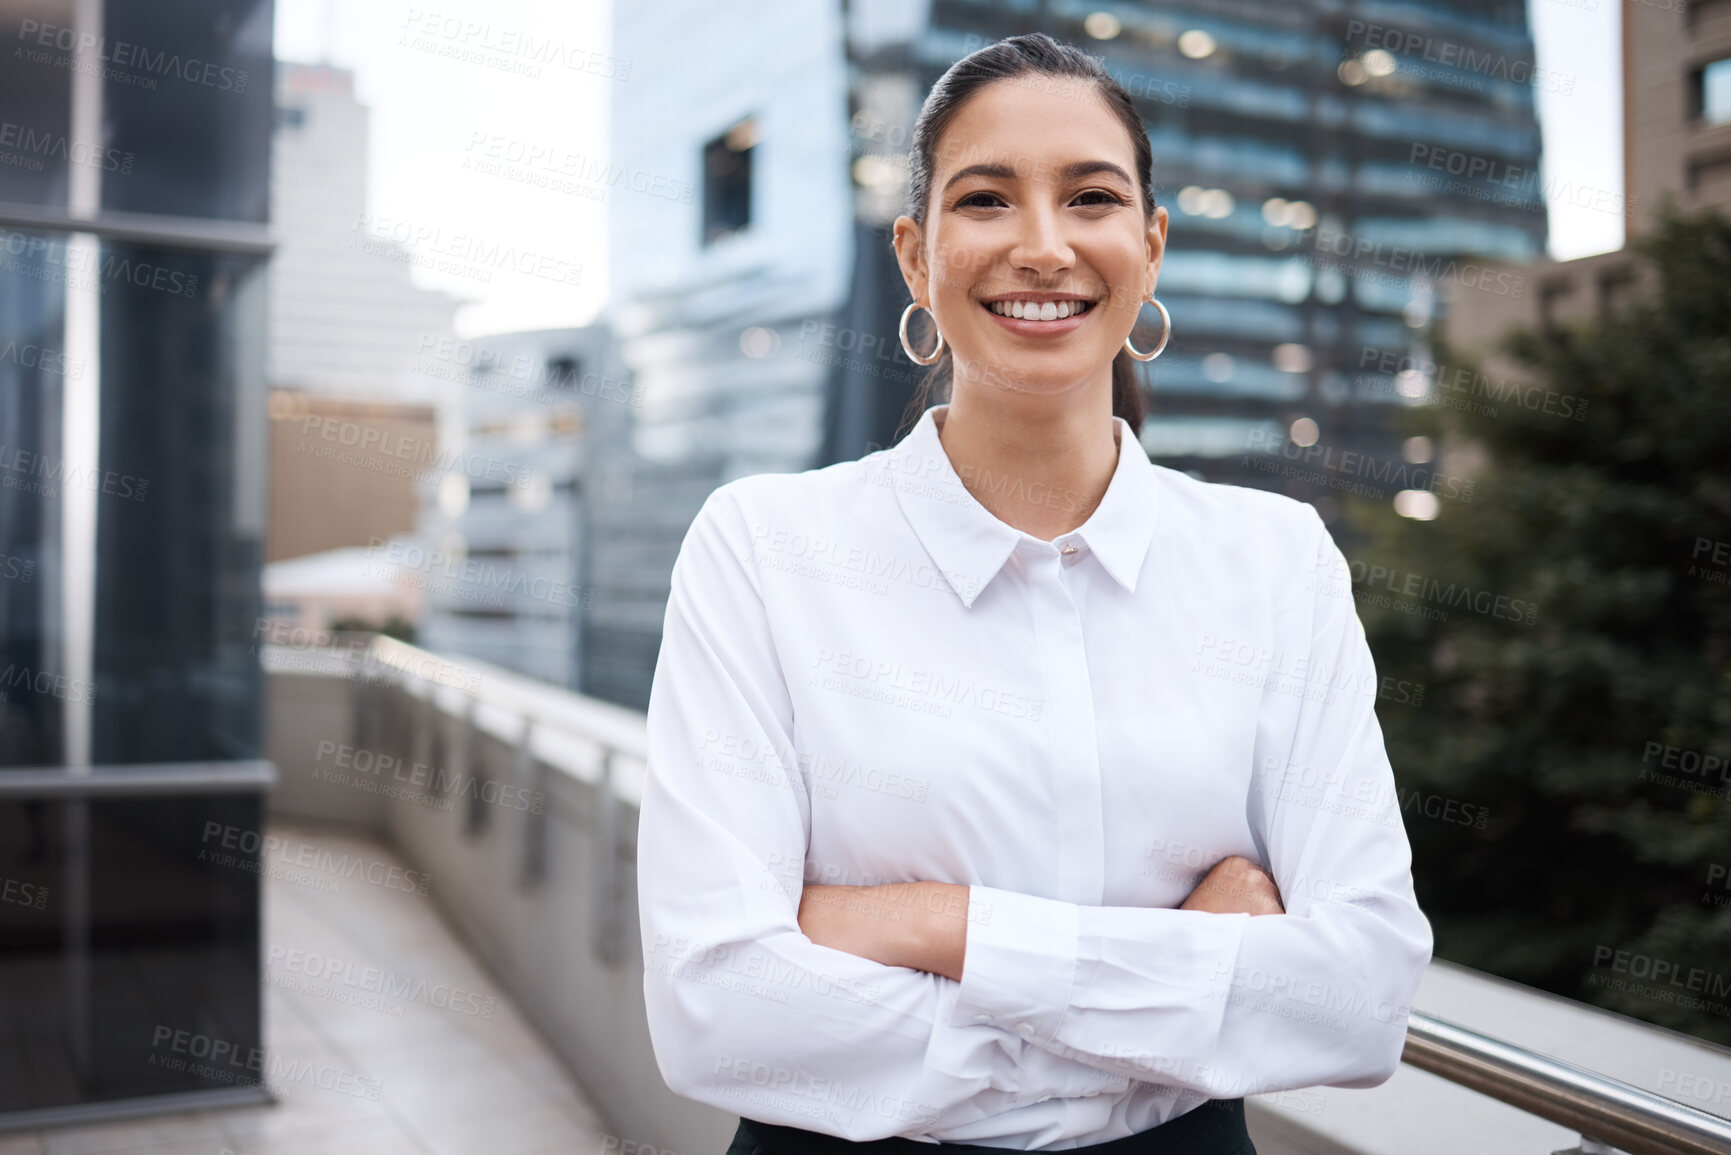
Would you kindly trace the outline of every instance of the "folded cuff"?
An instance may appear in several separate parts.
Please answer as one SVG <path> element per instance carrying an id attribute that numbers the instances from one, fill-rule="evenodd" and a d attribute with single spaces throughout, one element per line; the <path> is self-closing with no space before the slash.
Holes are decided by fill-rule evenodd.
<path id="1" fill-rule="evenodd" d="M 963 974 L 951 1023 L 990 1025 L 1013 1033 L 1032 1044 L 1043 1047 L 1055 1037 L 1069 1009 L 1077 973 L 1078 907 L 1070 903 L 974 884 L 969 891 L 967 935 Z"/>

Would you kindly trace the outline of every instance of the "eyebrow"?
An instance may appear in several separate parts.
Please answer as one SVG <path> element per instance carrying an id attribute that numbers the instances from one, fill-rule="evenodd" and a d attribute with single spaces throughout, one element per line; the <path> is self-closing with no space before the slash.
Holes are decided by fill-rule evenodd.
<path id="1" fill-rule="evenodd" d="M 1073 180 L 1096 174 L 1109 174 L 1134 188 L 1135 183 L 1124 169 L 1113 163 L 1100 160 L 1071 162 L 1057 171 L 1062 180 Z M 981 163 L 968 166 L 958 171 L 947 180 L 944 186 L 945 191 L 959 180 L 974 176 L 1010 180 L 1016 179 L 1017 174 L 1010 166 L 996 163 Z"/>

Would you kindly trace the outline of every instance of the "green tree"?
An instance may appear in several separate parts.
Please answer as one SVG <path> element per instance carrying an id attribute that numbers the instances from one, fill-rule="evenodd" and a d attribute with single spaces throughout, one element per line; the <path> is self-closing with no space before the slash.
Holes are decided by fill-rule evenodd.
<path id="1" fill-rule="evenodd" d="M 1437 931 L 1437 956 L 1722 1043 L 1731 1039 L 1731 771 L 1712 762 L 1731 759 L 1731 369 L 1731 222 L 1711 214 L 1683 215 L 1667 204 L 1654 230 L 1631 246 L 1644 271 L 1624 308 L 1591 324 L 1514 334 L 1503 347 L 1536 394 L 1481 377 L 1454 377 L 1488 393 L 1458 407 L 1413 409 L 1409 433 L 1481 451 L 1471 503 L 1445 502 L 1434 521 L 1414 521 L 1362 504 L 1348 510 L 1372 557 L 1420 597 L 1396 598 L 1363 579 L 1354 586 L 1380 672 L 1427 685 L 1424 708 L 1389 707 L 1380 714 L 1402 795 L 1439 795 L 1489 811 L 1483 832 L 1408 815 L 1419 896 Z M 1464 351 L 1439 348 L 1439 364 L 1470 370 Z M 1587 403 L 1580 415 L 1563 398 Z"/>

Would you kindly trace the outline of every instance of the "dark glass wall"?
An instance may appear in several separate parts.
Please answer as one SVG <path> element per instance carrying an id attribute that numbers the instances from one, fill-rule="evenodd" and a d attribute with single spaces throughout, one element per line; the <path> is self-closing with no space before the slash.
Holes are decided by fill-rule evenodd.
<path id="1" fill-rule="evenodd" d="M 53 674 L 57 665 L 58 615 L 54 590 L 58 573 L 59 494 L 49 477 L 58 458 L 63 386 L 68 373 L 78 377 L 92 368 L 67 357 L 63 333 L 64 291 L 54 281 L 53 250 L 64 251 L 64 238 L 0 228 L 0 767 L 57 763 L 62 759 L 60 698 L 38 675 Z"/>
<path id="2" fill-rule="evenodd" d="M 211 830 L 259 832 L 263 796 L 209 783 L 261 751 L 262 681 L 251 633 L 259 615 L 264 493 L 264 234 L 269 190 L 272 4 L 267 0 L 116 0 L 104 6 L 95 48 L 101 83 L 74 86 L 82 28 L 71 0 L 0 0 L 0 503 L 0 1117 L 166 1094 L 257 1085 L 260 1030 L 260 865 L 256 855 L 212 853 Z M 239 1065 L 187 1063 L 186 1037 L 204 1037 L 203 1052 L 242 1057 Z M 93 635 L 86 651 L 76 629 L 93 587 Z M 94 428 L 67 401 L 80 393 L 96 397 Z M 78 755 L 79 718 L 88 717 L 88 766 Z M 94 546 L 95 573 L 67 572 L 81 558 Z M 93 462 L 67 453 L 95 437 Z M 67 514 L 93 504 L 94 525 Z M 175 218 L 165 233 L 149 217 Z"/>
<path id="3" fill-rule="evenodd" d="M 102 309 L 102 491 L 99 495 L 96 680 L 93 757 L 97 763 L 201 761 L 258 757 L 261 743 L 262 677 L 252 645 L 253 624 L 258 620 L 262 535 L 248 496 L 263 494 L 264 454 L 247 451 L 260 426 L 262 375 L 247 368 L 259 360 L 264 308 L 262 264 L 234 256 L 105 243 L 101 258 L 114 275 Z"/>

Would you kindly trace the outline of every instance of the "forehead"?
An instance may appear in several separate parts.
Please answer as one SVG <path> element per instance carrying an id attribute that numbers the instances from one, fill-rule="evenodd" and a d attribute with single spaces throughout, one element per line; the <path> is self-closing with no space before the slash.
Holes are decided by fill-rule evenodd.
<path id="1" fill-rule="evenodd" d="M 1109 108 L 1096 86 L 1088 80 L 1032 74 L 993 82 L 978 90 L 952 119 L 935 146 L 934 177 L 939 186 L 953 171 L 976 163 L 1008 164 L 1021 178 L 1036 179 L 1056 171 L 1056 167 L 1073 160 L 1110 160 L 1134 175 L 1136 168 L 1133 145 L 1124 124 Z"/>

